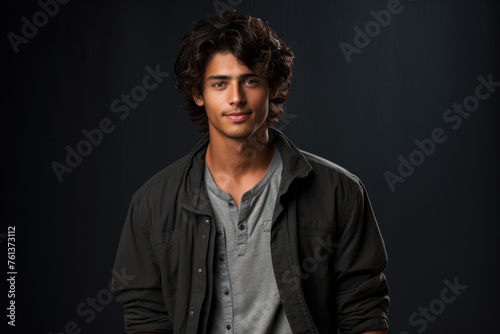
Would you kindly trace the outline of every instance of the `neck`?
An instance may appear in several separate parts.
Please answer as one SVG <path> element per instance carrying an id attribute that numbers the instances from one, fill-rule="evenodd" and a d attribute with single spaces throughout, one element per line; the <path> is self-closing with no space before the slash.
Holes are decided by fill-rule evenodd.
<path id="1" fill-rule="evenodd" d="M 220 175 L 223 174 L 232 179 L 237 179 L 243 176 L 264 170 L 265 171 L 269 165 L 274 153 L 274 144 L 269 142 L 269 130 L 266 128 L 250 137 L 242 139 L 231 139 L 210 133 L 210 142 L 207 149 L 206 158 L 207 165 L 212 173 Z"/>

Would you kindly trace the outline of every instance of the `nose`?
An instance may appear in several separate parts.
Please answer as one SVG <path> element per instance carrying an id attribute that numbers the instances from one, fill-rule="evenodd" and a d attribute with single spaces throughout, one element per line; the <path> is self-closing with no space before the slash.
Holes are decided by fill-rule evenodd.
<path id="1" fill-rule="evenodd" d="M 241 105 L 245 103 L 245 98 L 244 93 L 242 87 L 238 84 L 236 83 L 231 85 L 230 89 L 228 89 L 228 101 L 230 105 Z"/>

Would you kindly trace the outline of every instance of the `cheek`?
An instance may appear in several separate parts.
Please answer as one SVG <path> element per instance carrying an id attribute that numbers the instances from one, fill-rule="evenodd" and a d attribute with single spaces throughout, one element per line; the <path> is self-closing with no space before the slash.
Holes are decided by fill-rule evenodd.
<path id="1" fill-rule="evenodd" d="M 263 91 L 261 92 L 256 92 L 254 96 L 253 97 L 254 102 L 255 100 L 256 105 L 261 105 L 262 107 L 267 109 L 269 102 L 269 95 L 267 91 Z"/>
<path id="2" fill-rule="evenodd" d="M 220 105 L 223 99 L 220 95 L 222 94 L 207 94 L 204 98 L 204 104 L 206 109 L 208 110 L 213 109 L 217 109 Z"/>

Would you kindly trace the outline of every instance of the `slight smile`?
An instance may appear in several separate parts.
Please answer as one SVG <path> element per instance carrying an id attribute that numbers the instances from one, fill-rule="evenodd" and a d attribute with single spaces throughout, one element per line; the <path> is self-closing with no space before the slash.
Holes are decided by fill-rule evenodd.
<path id="1" fill-rule="evenodd" d="M 250 116 L 251 112 L 234 112 L 223 115 L 226 117 L 230 120 L 234 122 L 241 122 L 245 120 Z"/>

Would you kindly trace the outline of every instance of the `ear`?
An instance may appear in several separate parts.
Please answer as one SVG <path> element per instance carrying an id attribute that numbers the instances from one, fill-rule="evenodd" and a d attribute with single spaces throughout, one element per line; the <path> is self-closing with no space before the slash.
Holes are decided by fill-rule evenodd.
<path id="1" fill-rule="evenodd" d="M 278 90 L 281 85 L 281 80 L 277 80 L 275 81 L 270 83 L 270 90 L 269 99 L 271 100 L 275 98 L 276 98 L 277 94 L 278 94 Z"/>
<path id="2" fill-rule="evenodd" d="M 194 88 L 193 86 L 192 91 L 192 96 L 195 103 L 200 107 L 204 105 L 204 102 L 203 97 L 200 90 L 198 88 Z"/>

